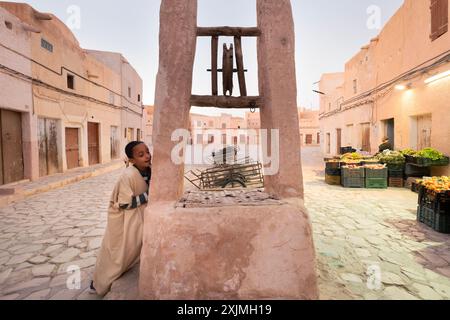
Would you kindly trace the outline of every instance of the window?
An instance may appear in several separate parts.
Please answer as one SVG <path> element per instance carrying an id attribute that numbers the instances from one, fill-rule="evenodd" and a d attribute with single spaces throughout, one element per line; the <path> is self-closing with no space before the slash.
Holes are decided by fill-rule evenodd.
<path id="1" fill-rule="evenodd" d="M 320 144 L 321 142 L 320 137 L 320 133 L 317 133 L 317 144 Z"/>
<path id="2" fill-rule="evenodd" d="M 13 27 L 11 22 L 7 21 L 5 21 L 5 25 L 7 29 L 12 30 L 12 26 Z"/>
<path id="3" fill-rule="evenodd" d="M 202 122 L 201 121 L 197 121 L 197 127 L 201 128 L 202 126 Z"/>
<path id="4" fill-rule="evenodd" d="M 330 101 L 328 108 L 329 111 L 331 111 L 331 107 L 332 105 Z"/>
<path id="5" fill-rule="evenodd" d="M 353 88 L 354 94 L 357 94 L 357 89 L 358 91 L 357 84 L 357 80 L 355 80 L 357 79 L 353 80 Z"/>
<path id="6" fill-rule="evenodd" d="M 74 86 L 74 76 L 69 74 L 67 76 L 67 86 L 68 88 L 73 90 L 75 89 Z"/>
<path id="7" fill-rule="evenodd" d="M 245 144 L 246 142 L 246 136 L 244 135 L 240 135 L 240 142 L 241 144 Z"/>
<path id="8" fill-rule="evenodd" d="M 222 129 L 226 129 L 226 123 L 222 123 Z"/>
<path id="9" fill-rule="evenodd" d="M 227 135 L 226 134 L 222 134 L 222 144 L 225 145 L 227 144 Z"/>
<path id="10" fill-rule="evenodd" d="M 311 145 L 313 142 L 313 135 L 311 134 L 307 134 L 306 137 L 306 145 Z"/>
<path id="11" fill-rule="evenodd" d="M 202 134 L 198 134 L 197 137 L 197 144 L 203 144 L 203 135 Z"/>
<path id="12" fill-rule="evenodd" d="M 212 128 L 214 127 L 214 122 L 213 121 L 209 121 L 209 127 Z"/>
<path id="13" fill-rule="evenodd" d="M 431 32 L 430 37 L 433 42 L 435 40 L 444 34 L 448 31 L 448 0 L 431 0 L 431 4 L 430 8 L 431 12 Z"/>
<path id="14" fill-rule="evenodd" d="M 114 105 L 115 101 L 115 96 L 113 92 L 110 92 L 109 99 L 110 104 Z"/>
<path id="15" fill-rule="evenodd" d="M 137 129 L 137 136 L 136 140 L 139 141 L 141 141 L 141 137 L 142 139 L 141 134 L 141 130 L 139 129 Z"/>
<path id="16" fill-rule="evenodd" d="M 53 45 L 49 42 L 42 38 L 41 39 L 41 47 L 49 51 L 49 52 L 53 52 Z"/>
<path id="17" fill-rule="evenodd" d="M 128 87 L 128 97 L 131 98 L 131 87 Z"/>
<path id="18" fill-rule="evenodd" d="M 331 150 L 331 135 L 332 134 L 328 133 L 326 135 L 326 153 L 329 154 L 330 154 Z"/>
<path id="19" fill-rule="evenodd" d="M 208 142 L 209 144 L 213 144 L 215 139 L 214 136 L 215 135 L 209 135 L 208 138 Z"/>
<path id="20" fill-rule="evenodd" d="M 138 102 L 141 102 L 141 96 L 142 95 L 138 94 Z"/>

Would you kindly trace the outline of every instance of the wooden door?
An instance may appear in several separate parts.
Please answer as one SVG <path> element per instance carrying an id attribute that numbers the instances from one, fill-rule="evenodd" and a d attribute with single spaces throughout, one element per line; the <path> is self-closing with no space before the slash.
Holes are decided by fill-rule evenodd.
<path id="1" fill-rule="evenodd" d="M 341 129 L 337 129 L 337 138 L 336 147 L 337 149 L 336 154 L 341 154 L 342 140 L 342 131 Z"/>
<path id="2" fill-rule="evenodd" d="M 58 120 L 42 118 L 38 118 L 38 136 L 39 158 L 39 171 L 41 177 L 50 175 L 55 174 L 61 171 L 58 159 L 57 128 Z"/>
<path id="3" fill-rule="evenodd" d="M 99 124 L 97 123 L 88 123 L 88 145 L 89 161 L 89 165 L 92 165 L 99 164 Z"/>
<path id="4" fill-rule="evenodd" d="M 137 129 L 137 134 L 136 141 L 139 141 L 140 143 L 141 139 L 141 130 L 139 129 Z"/>
<path id="5" fill-rule="evenodd" d="M 321 143 L 320 134 L 321 133 L 317 133 L 317 144 L 320 144 Z"/>
<path id="6" fill-rule="evenodd" d="M 370 134 L 370 123 L 366 123 L 368 124 L 363 124 L 361 125 L 362 129 L 362 151 L 370 152 L 371 151 Z"/>
<path id="7" fill-rule="evenodd" d="M 7 184 L 19 181 L 24 179 L 24 166 L 23 155 L 21 115 L 20 113 L 6 110 L 1 110 L 0 115 L 0 130 L 1 134 L 0 141 L 1 139 L 0 147 L 1 155 L 0 168 L 2 173 L 0 175 L 0 184 Z"/>
<path id="8" fill-rule="evenodd" d="M 112 126 L 111 127 L 110 143 L 111 147 L 111 159 L 117 159 L 119 158 L 120 150 L 119 131 L 118 127 Z"/>
<path id="9" fill-rule="evenodd" d="M 71 169 L 79 167 L 79 129 L 75 128 L 66 128 L 65 130 L 66 146 L 67 169 Z"/>
<path id="10" fill-rule="evenodd" d="M 431 115 L 424 115 L 426 116 L 421 116 L 417 117 L 417 134 L 418 132 L 417 140 L 418 150 L 422 150 L 422 149 L 431 147 L 432 120 Z"/>
<path id="11" fill-rule="evenodd" d="M 307 135 L 306 136 L 306 143 L 307 145 L 311 145 L 313 141 L 313 136 L 309 134 Z"/>

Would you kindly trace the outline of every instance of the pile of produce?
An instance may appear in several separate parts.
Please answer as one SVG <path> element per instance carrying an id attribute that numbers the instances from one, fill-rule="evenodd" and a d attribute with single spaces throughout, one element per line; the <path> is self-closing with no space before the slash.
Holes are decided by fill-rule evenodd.
<path id="1" fill-rule="evenodd" d="M 373 165 L 365 165 L 365 169 L 366 168 L 374 170 L 381 170 L 386 168 L 386 165 L 380 164 L 375 164 Z"/>
<path id="2" fill-rule="evenodd" d="M 426 148 L 422 150 L 418 152 L 417 152 L 415 156 L 418 157 L 429 159 L 435 161 L 442 160 L 444 159 L 444 155 L 440 152 L 435 149 L 431 148 Z"/>
<path id="3" fill-rule="evenodd" d="M 355 152 L 356 153 L 350 153 L 344 154 L 341 158 L 341 160 L 362 160 L 363 158 L 364 157 L 360 154 Z"/>
<path id="4" fill-rule="evenodd" d="M 349 164 L 349 165 L 344 166 L 344 168 L 349 169 L 360 169 L 361 167 L 361 166 L 353 164 Z"/>
<path id="5" fill-rule="evenodd" d="M 434 177 L 421 180 L 419 180 L 416 182 L 423 186 L 429 190 L 439 193 L 450 191 L 450 177 L 448 176 L 444 176 L 440 177 Z"/>
<path id="6" fill-rule="evenodd" d="M 405 164 L 406 160 L 405 161 L 405 156 L 400 152 L 396 151 L 386 150 L 384 152 L 380 153 L 377 157 L 378 159 L 381 163 L 393 165 L 393 164 L 398 165 Z"/>
<path id="7" fill-rule="evenodd" d="M 411 156 L 416 156 L 417 153 L 418 152 L 412 149 L 405 149 L 400 152 L 404 155 Z"/>

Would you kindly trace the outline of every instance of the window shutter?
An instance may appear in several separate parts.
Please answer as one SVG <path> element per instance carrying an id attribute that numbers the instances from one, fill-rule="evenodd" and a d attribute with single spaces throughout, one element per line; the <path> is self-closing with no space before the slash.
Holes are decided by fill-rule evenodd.
<path id="1" fill-rule="evenodd" d="M 431 33 L 430 37 L 433 42 L 435 40 L 444 34 L 448 31 L 448 0 L 431 0 L 431 4 L 430 8 L 431 12 Z"/>

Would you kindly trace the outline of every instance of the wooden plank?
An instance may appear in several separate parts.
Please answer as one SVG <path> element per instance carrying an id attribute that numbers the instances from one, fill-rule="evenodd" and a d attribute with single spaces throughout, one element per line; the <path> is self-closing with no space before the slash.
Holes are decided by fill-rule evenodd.
<path id="1" fill-rule="evenodd" d="M 241 36 L 237 36 L 234 38 L 236 55 L 237 69 L 239 82 L 240 92 L 242 97 L 246 97 L 247 93 L 244 66 L 242 48 Z"/>
<path id="2" fill-rule="evenodd" d="M 227 92 L 230 92 L 228 96 L 232 96 L 233 92 L 233 81 L 234 59 L 234 49 L 232 44 L 231 44 L 229 49 L 225 43 L 223 46 L 223 60 L 222 64 L 223 72 L 222 70 L 223 82 L 223 95 L 227 97 Z"/>
<path id="3" fill-rule="evenodd" d="M 211 74 L 212 80 L 212 95 L 217 97 L 218 93 L 218 36 L 213 36 L 212 39 L 212 46 L 211 44 L 212 54 Z"/>
<path id="4" fill-rule="evenodd" d="M 2 153 L 3 161 L 3 180 L 4 184 L 7 184 L 19 181 L 24 179 L 24 165 L 23 156 L 22 133 L 22 124 L 21 113 L 7 110 L 1 110 L 1 135 L 3 154 Z"/>
<path id="5" fill-rule="evenodd" d="M 261 108 L 262 106 L 262 98 L 257 96 L 251 97 L 239 97 L 217 96 L 209 96 L 191 95 L 191 106 L 202 107 L 230 108 L 242 109 Z"/>
<path id="6" fill-rule="evenodd" d="M 224 26 L 220 27 L 197 27 L 197 36 L 201 37 L 210 36 L 238 36 L 257 37 L 261 35 L 261 30 L 256 27 L 233 27 Z"/>

